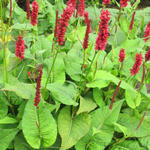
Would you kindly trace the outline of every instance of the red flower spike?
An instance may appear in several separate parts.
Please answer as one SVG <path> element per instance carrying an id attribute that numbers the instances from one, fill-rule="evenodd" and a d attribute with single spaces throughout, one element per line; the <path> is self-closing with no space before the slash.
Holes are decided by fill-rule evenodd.
<path id="1" fill-rule="evenodd" d="M 136 59 L 135 57 L 136 60 L 133 66 L 130 70 L 131 76 L 133 76 L 139 72 L 141 64 L 142 64 L 142 60 L 143 60 L 142 54 L 136 54 Z"/>
<path id="2" fill-rule="evenodd" d="M 150 22 L 149 22 L 146 27 L 144 37 L 146 38 L 144 39 L 146 43 L 149 39 L 150 33 Z"/>
<path id="3" fill-rule="evenodd" d="M 132 19 L 130 23 L 129 30 L 132 30 L 133 28 L 134 20 L 135 14 L 136 12 L 134 10 L 132 17 Z"/>
<path id="4" fill-rule="evenodd" d="M 120 81 L 117 86 L 114 94 L 109 108 L 111 110 L 113 106 L 115 99 L 115 98 L 117 95 L 120 85 L 122 81 Z"/>
<path id="5" fill-rule="evenodd" d="M 58 26 L 58 15 L 59 11 L 57 9 L 56 14 L 56 20 L 55 24 L 54 37 L 57 38 Z"/>
<path id="6" fill-rule="evenodd" d="M 105 5 L 110 4 L 111 0 L 103 0 L 103 4 Z"/>
<path id="7" fill-rule="evenodd" d="M 26 0 L 27 12 L 27 19 L 31 18 L 30 17 L 30 0 Z"/>
<path id="8" fill-rule="evenodd" d="M 25 45 L 23 38 L 23 36 L 19 35 L 16 43 L 16 49 L 15 54 L 19 59 L 20 57 L 20 60 L 24 59 Z"/>
<path id="9" fill-rule="evenodd" d="M 9 15 L 11 18 L 12 12 L 12 0 L 10 0 L 10 11 Z"/>
<path id="10" fill-rule="evenodd" d="M 39 75 L 37 79 L 36 91 L 36 95 L 34 101 L 34 106 L 38 107 L 36 108 L 38 109 L 39 108 L 38 105 L 40 101 L 40 95 L 41 81 L 42 75 L 43 71 L 42 73 L 42 67 L 39 71 Z"/>
<path id="11" fill-rule="evenodd" d="M 96 41 L 95 47 L 95 51 L 100 50 L 105 50 L 106 48 L 108 38 L 109 34 L 108 25 L 110 19 L 110 15 L 111 15 L 109 11 L 107 10 L 102 10 L 101 13 L 100 19 L 101 19 L 99 23 L 99 33 L 97 38 Z"/>
<path id="12" fill-rule="evenodd" d="M 34 1 L 32 3 L 32 10 L 31 21 L 31 25 L 36 26 L 38 22 L 37 18 L 38 16 L 38 6 L 39 8 L 38 2 Z"/>
<path id="13" fill-rule="evenodd" d="M 89 37 L 89 33 L 91 33 L 91 21 L 88 16 L 88 12 L 86 12 L 84 13 L 85 21 L 85 22 L 87 26 L 84 40 L 83 45 L 84 51 L 87 47 L 88 49 Z"/>
<path id="14" fill-rule="evenodd" d="M 121 49 L 119 55 L 119 62 L 123 62 L 125 58 L 125 49 Z"/>
<path id="15" fill-rule="evenodd" d="M 145 61 L 150 61 L 150 46 L 149 49 L 145 55 Z"/>
<path id="16" fill-rule="evenodd" d="M 74 7 L 75 10 L 77 0 L 69 0 L 67 3 L 67 5 L 71 5 L 70 4 Z"/>
<path id="17" fill-rule="evenodd" d="M 80 2 L 78 6 L 77 13 L 79 16 L 83 16 L 84 15 L 85 7 L 85 0 L 79 0 L 79 2 Z"/>
<path id="18" fill-rule="evenodd" d="M 120 4 L 123 9 L 125 7 L 129 4 L 127 2 L 130 0 L 120 0 Z"/>
<path id="19" fill-rule="evenodd" d="M 61 14 L 61 18 L 59 19 L 57 37 L 58 40 L 57 40 L 60 46 L 64 45 L 65 40 L 65 36 L 66 28 L 69 24 L 69 21 L 71 17 L 74 12 L 74 8 L 75 9 L 73 5 L 72 4 L 71 2 L 64 10 L 62 16 Z"/>

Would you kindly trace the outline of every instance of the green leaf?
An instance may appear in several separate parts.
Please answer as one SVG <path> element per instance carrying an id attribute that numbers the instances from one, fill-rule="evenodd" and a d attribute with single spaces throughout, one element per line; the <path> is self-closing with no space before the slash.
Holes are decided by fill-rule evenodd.
<path id="1" fill-rule="evenodd" d="M 14 146 L 15 150 L 33 150 L 25 140 L 23 135 L 20 133 L 21 134 L 17 135 L 14 141 Z"/>
<path id="2" fill-rule="evenodd" d="M 53 82 L 59 82 L 63 84 L 65 81 L 65 67 L 63 59 L 63 54 L 58 54 L 54 65 L 54 69 L 52 70 L 54 70 L 53 75 Z M 50 60 L 49 58 L 44 61 L 46 64 L 49 72 L 50 68 L 51 70 L 53 59 L 51 58 Z M 45 75 L 45 79 L 47 79 L 48 73 Z"/>
<path id="3" fill-rule="evenodd" d="M 140 105 L 141 101 L 141 95 L 139 93 L 135 93 L 129 90 L 126 90 L 125 93 L 125 98 L 127 103 L 129 107 L 133 108 L 133 109 Z"/>
<path id="4" fill-rule="evenodd" d="M 111 111 L 110 111 L 108 106 L 105 106 L 101 108 L 96 110 L 91 113 L 92 121 L 90 130 L 87 136 L 83 137 L 76 145 L 76 149 L 79 150 L 83 150 L 87 149 L 92 150 L 104 150 L 105 147 L 110 143 L 114 133 L 114 124 L 118 119 L 119 114 L 123 101 L 118 101 L 120 102 L 115 103 Z"/>
<path id="5" fill-rule="evenodd" d="M 102 91 L 97 88 L 94 88 L 93 91 L 93 96 L 95 101 L 97 105 L 101 107 L 105 106 L 105 101 L 104 103 Z"/>
<path id="6" fill-rule="evenodd" d="M 137 141 L 133 140 L 127 140 L 123 142 L 122 143 L 118 144 L 114 147 L 110 150 L 145 150 L 145 148 L 144 147 L 140 147 L 139 143 Z"/>
<path id="7" fill-rule="evenodd" d="M 0 129 L 0 150 L 6 150 L 11 142 L 14 138 L 18 131 L 18 129 L 14 128 L 16 129 Z"/>
<path id="8" fill-rule="evenodd" d="M 0 124 L 15 124 L 19 122 L 14 118 L 8 116 L 4 117 L 6 118 L 0 119 Z"/>
<path id="9" fill-rule="evenodd" d="M 149 150 L 150 148 L 150 136 L 145 137 L 139 138 L 140 143 L 145 147 L 147 147 L 147 150 Z"/>
<path id="10" fill-rule="evenodd" d="M 65 150 L 70 148 L 78 142 L 81 138 L 87 134 L 90 128 L 90 118 L 88 114 L 87 113 L 83 113 L 74 117 L 73 119 L 71 116 L 71 108 L 67 106 L 68 107 L 65 107 L 61 110 L 59 115 L 58 118 L 58 127 L 59 133 L 61 137 L 62 141 L 60 150 Z"/>
<path id="11" fill-rule="evenodd" d="M 80 81 L 81 67 L 82 59 L 81 55 L 82 56 L 81 46 L 79 42 L 78 42 L 74 44 L 72 49 L 69 51 L 65 57 L 64 61 L 65 65 L 66 72 L 72 79 L 76 81 Z"/>
<path id="12" fill-rule="evenodd" d="M 96 103 L 94 102 L 92 97 L 89 95 L 87 95 L 87 96 L 83 98 L 84 97 L 80 97 L 80 104 L 78 112 L 77 110 L 77 115 L 84 112 L 89 112 L 93 110 L 97 107 Z"/>
<path id="13" fill-rule="evenodd" d="M 8 107 L 4 101 L 5 100 L 1 99 L 3 97 L 0 97 L 0 119 L 4 118 L 6 116 L 8 112 Z"/>
<path id="14" fill-rule="evenodd" d="M 135 130 L 139 124 L 141 120 L 141 118 L 137 118 L 134 116 L 132 116 L 128 114 L 121 114 L 119 115 L 118 124 L 122 125 L 120 126 L 125 126 L 123 127 L 127 128 L 126 135 L 130 135 L 132 137 L 142 137 L 150 135 L 150 128 L 149 123 L 145 120 L 144 120 L 138 130 L 135 132 Z"/>
<path id="15" fill-rule="evenodd" d="M 10 81 L 8 85 L 7 83 L 4 88 L 0 90 L 5 91 L 11 91 L 17 93 L 15 94 L 22 98 L 25 99 L 30 99 L 34 94 L 35 96 L 35 89 L 33 85 L 31 84 L 24 83 L 19 81 L 15 78 L 13 76 L 9 76 L 10 80 L 9 78 Z"/>
<path id="16" fill-rule="evenodd" d="M 65 84 L 63 85 L 59 83 L 55 82 L 56 83 L 49 84 L 48 83 L 47 88 L 51 93 L 54 99 L 64 104 L 68 105 L 72 105 L 76 106 L 79 104 L 74 101 L 74 97 L 76 93 L 76 88 L 71 84 Z"/>
<path id="17" fill-rule="evenodd" d="M 95 76 L 95 79 L 91 82 L 87 84 L 88 87 L 92 87 L 93 86 L 89 86 L 93 84 L 95 85 L 94 87 L 102 88 L 103 87 L 107 87 L 105 86 L 104 86 L 103 85 L 104 83 L 102 82 L 106 82 L 108 85 L 111 81 L 112 82 L 117 85 L 118 85 L 118 84 L 120 80 L 120 79 L 113 75 L 109 72 L 102 70 L 98 70 Z M 123 80 L 120 86 L 121 88 L 130 90 L 135 93 L 137 93 L 137 91 L 129 84 L 124 81 Z M 100 84 L 101 83 L 100 85 L 99 83 L 100 80 Z M 95 83 L 97 83 L 98 81 L 98 84 Z M 102 84 L 102 85 L 102 86 L 101 87 L 101 84 Z"/>
<path id="18" fill-rule="evenodd" d="M 38 111 L 36 108 L 33 104 L 33 100 L 29 100 L 25 108 L 25 110 L 22 122 L 22 127 L 23 133 L 27 141 L 30 145 L 32 147 L 36 149 L 39 149 L 41 145 L 46 148 L 50 146 L 55 142 L 57 134 L 57 128 L 56 123 L 53 117 L 50 112 L 44 104 L 42 104 L 40 105 Z"/>

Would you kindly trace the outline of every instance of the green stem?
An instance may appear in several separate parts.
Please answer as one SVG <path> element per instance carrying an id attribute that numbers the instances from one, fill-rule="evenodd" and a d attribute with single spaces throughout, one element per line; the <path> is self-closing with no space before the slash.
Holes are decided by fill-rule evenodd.
<path id="1" fill-rule="evenodd" d="M 51 74 L 53 70 L 54 66 L 58 53 L 58 52 L 57 50 L 55 57 L 54 57 L 51 69 L 49 71 L 48 76 L 46 81 L 45 88 L 46 89 L 49 79 L 51 76 L 51 80 L 52 82 L 52 78 Z"/>

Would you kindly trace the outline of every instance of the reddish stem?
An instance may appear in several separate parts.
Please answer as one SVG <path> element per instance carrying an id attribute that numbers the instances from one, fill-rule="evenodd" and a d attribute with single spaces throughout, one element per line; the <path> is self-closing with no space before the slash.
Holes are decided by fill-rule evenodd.
<path id="1" fill-rule="evenodd" d="M 146 113 L 145 111 L 140 122 L 135 130 L 136 132 L 138 130 L 142 123 L 146 114 Z"/>
<path id="2" fill-rule="evenodd" d="M 122 81 L 120 80 L 117 86 L 114 94 L 109 108 L 111 110 L 113 106 L 113 104 L 115 100 L 115 98 L 119 89 L 120 85 Z"/>

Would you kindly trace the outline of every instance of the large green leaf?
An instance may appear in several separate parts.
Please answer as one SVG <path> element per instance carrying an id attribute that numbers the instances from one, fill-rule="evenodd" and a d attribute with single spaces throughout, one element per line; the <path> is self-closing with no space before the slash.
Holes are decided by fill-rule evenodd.
<path id="1" fill-rule="evenodd" d="M 39 149 L 42 144 L 44 148 L 45 147 L 48 147 L 52 145 L 55 142 L 57 134 L 57 128 L 56 123 L 53 117 L 47 107 L 42 104 L 42 102 L 37 111 L 36 107 L 33 104 L 33 100 L 29 100 L 25 108 L 25 110 L 22 122 L 22 127 L 23 133 L 27 141 L 31 146 L 32 147 L 36 149 Z"/>
<path id="2" fill-rule="evenodd" d="M 150 135 L 150 127 L 148 122 L 144 120 L 138 130 L 135 133 L 135 130 L 139 124 L 141 120 L 141 119 L 134 116 L 132 116 L 128 114 L 121 114 L 119 115 L 118 124 L 121 124 L 119 125 L 124 126 L 127 130 L 126 129 L 125 133 L 127 136 L 136 137 L 142 137 Z"/>
<path id="3" fill-rule="evenodd" d="M 68 105 L 61 110 L 61 111 L 58 117 L 58 127 L 59 133 L 61 137 L 62 141 L 60 150 L 65 150 L 70 148 L 78 142 L 81 138 L 87 134 L 90 128 L 90 116 L 86 113 L 81 113 L 81 114 L 76 116 L 73 118 L 72 119 L 71 113 L 71 109 Z"/>
<path id="4" fill-rule="evenodd" d="M 76 106 L 79 104 L 74 101 L 74 97 L 76 93 L 76 88 L 71 84 L 65 84 L 63 85 L 59 83 L 55 82 L 56 83 L 49 84 L 48 83 L 47 88 L 51 93 L 54 99 L 64 104 L 68 105 L 72 105 Z"/>
<path id="5" fill-rule="evenodd" d="M 0 90 L 4 91 L 8 91 L 15 92 L 17 96 L 18 96 L 24 99 L 30 99 L 34 94 L 35 96 L 35 89 L 33 85 L 31 84 L 24 83 L 19 81 L 14 77 L 13 76 L 9 76 L 9 84 L 6 84 L 4 88 Z"/>
<path id="6" fill-rule="evenodd" d="M 16 129 L 0 129 L 0 150 L 6 150 L 8 147 L 10 143 L 14 138 L 18 131 L 18 129 L 14 128 Z"/>
<path id="7" fill-rule="evenodd" d="M 123 101 L 118 101 L 120 102 L 115 103 L 112 110 L 110 111 L 108 106 L 105 106 L 99 109 L 98 109 L 91 113 L 92 121 L 90 130 L 87 136 L 83 137 L 76 145 L 76 150 L 83 150 L 87 149 L 92 150 L 104 150 L 105 147 L 110 143 L 113 136 L 114 130 L 114 124 L 118 119 L 119 114 L 121 107 Z"/>

